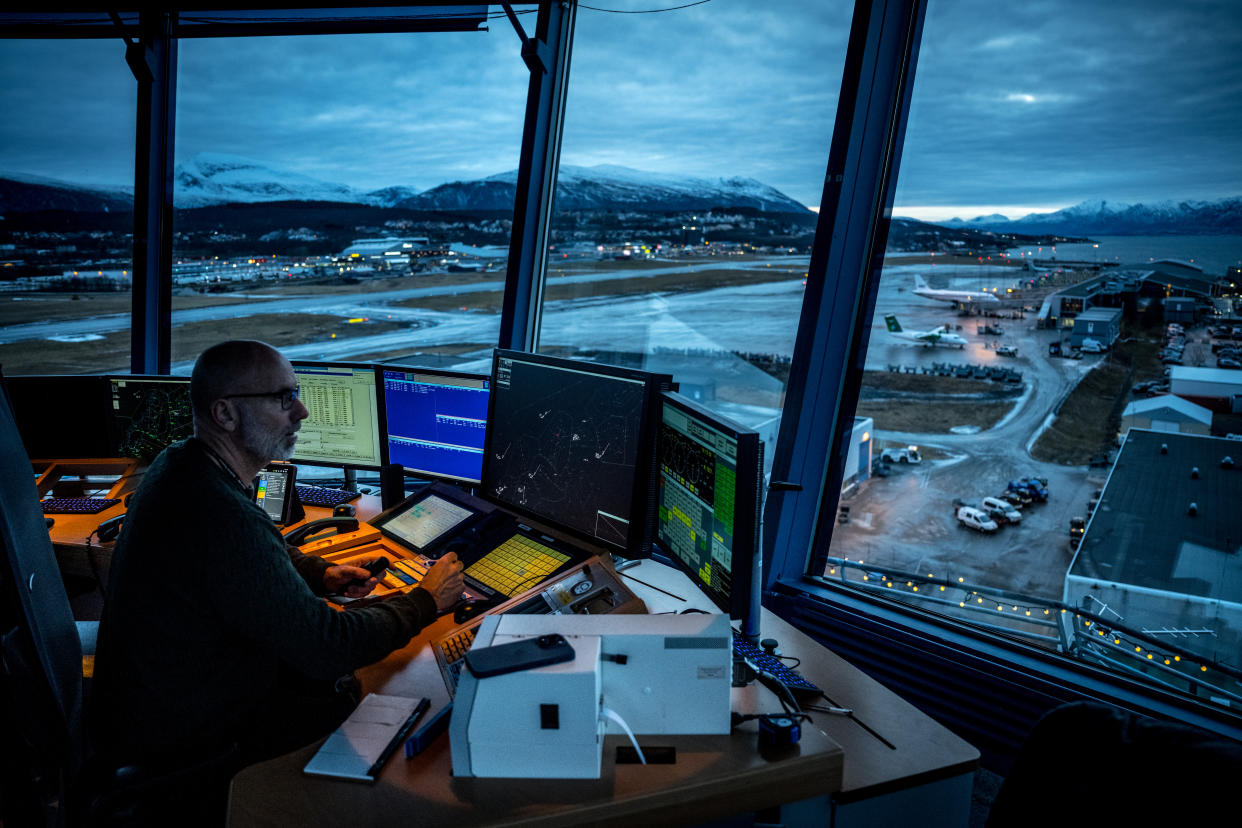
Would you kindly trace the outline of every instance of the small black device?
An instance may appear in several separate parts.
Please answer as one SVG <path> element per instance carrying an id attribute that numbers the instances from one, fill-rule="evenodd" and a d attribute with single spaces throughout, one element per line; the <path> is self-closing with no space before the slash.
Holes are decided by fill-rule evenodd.
<path id="1" fill-rule="evenodd" d="M 574 650 L 565 638 L 558 634 L 547 634 L 536 637 L 488 647 L 470 650 L 465 656 L 466 665 L 477 678 L 484 678 L 569 661 L 574 658 Z"/>
<path id="2" fill-rule="evenodd" d="M 354 505 L 349 503 L 342 503 L 333 507 L 332 516 L 337 517 L 356 517 L 356 509 Z"/>
<path id="3" fill-rule="evenodd" d="M 782 715 L 760 716 L 759 723 L 759 745 L 761 753 L 768 752 L 776 752 L 790 749 L 800 741 L 800 724 L 794 717 Z"/>
<path id="4" fill-rule="evenodd" d="M 472 600 L 462 600 L 455 605 L 452 610 L 455 624 L 463 624 L 498 605 L 500 601 L 494 598 Z"/>
<path id="5" fill-rule="evenodd" d="M 122 527 L 125 515 L 123 514 L 108 519 L 100 523 L 96 530 L 97 537 L 101 543 L 114 541 L 118 537 Z"/>
<path id="6" fill-rule="evenodd" d="M 389 568 L 390 563 L 387 557 L 381 557 L 366 564 L 360 565 L 370 573 L 371 577 L 379 577 Z M 356 578 L 346 585 L 346 589 L 350 586 L 363 586 L 368 579 L 364 578 Z"/>
<path id="7" fill-rule="evenodd" d="M 284 463 L 271 463 L 261 470 L 252 482 L 254 493 L 254 502 L 262 508 L 276 524 L 282 526 L 297 522 L 305 517 L 305 512 L 296 494 L 296 465 Z"/>

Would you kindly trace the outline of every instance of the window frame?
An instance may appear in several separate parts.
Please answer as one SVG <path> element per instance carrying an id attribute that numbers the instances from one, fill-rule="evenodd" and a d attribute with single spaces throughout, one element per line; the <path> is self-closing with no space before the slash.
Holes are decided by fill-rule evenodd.
<path id="1" fill-rule="evenodd" d="M 1242 727 L 1234 715 L 1193 699 L 943 618 L 809 577 L 823 562 L 831 535 L 886 241 L 927 0 L 856 0 L 817 228 L 786 397 L 782 421 L 764 517 L 764 605 L 870 673 L 980 746 L 990 767 L 1005 767 L 1038 717 L 1058 703 L 1080 699 L 1103 701 L 1137 712 L 1192 724 L 1240 740 Z M 519 189 L 501 322 L 501 346 L 536 351 L 546 265 L 546 250 L 567 89 L 576 1 L 540 0 L 538 14 L 534 37 L 523 40 L 521 56 L 533 67 L 519 170 Z M 171 234 L 163 234 L 163 208 L 171 210 L 172 128 L 175 107 L 140 100 L 135 185 L 148 169 L 148 209 L 135 211 L 134 253 L 152 263 L 134 280 L 132 361 L 134 373 L 167 373 L 171 320 Z M 181 33 L 171 12 L 151 24 L 164 27 L 134 29 L 131 15 L 120 28 L 81 26 L 52 12 L 33 27 L 23 14 L 0 13 L 0 36 L 57 38 L 138 36 L 128 47 L 138 71 L 163 37 L 169 46 L 156 95 L 168 102 L 176 83 L 175 42 Z M 356 33 L 362 31 L 427 31 L 426 24 L 335 22 L 283 33 Z M 256 33 L 240 26 L 211 32 L 213 37 Z M 464 0 L 419 3 L 406 5 L 469 6 Z"/>
<path id="2" fill-rule="evenodd" d="M 1179 692 L 1041 649 L 968 624 L 815 578 L 811 573 L 823 571 L 832 534 L 878 288 L 927 0 L 856 0 L 820 214 L 764 518 L 764 606 L 861 668 L 980 748 L 986 767 L 1005 773 L 1037 720 L 1052 708 L 1070 701 L 1095 700 L 1143 715 L 1184 723 L 1242 741 L 1242 718 Z"/>

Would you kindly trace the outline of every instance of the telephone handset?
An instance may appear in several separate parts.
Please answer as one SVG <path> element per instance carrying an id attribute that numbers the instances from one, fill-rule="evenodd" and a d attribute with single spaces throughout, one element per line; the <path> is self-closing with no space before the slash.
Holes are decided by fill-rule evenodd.
<path id="1" fill-rule="evenodd" d="M 283 536 L 286 543 L 295 546 L 301 546 L 308 542 L 314 535 L 334 529 L 336 534 L 355 531 L 359 529 L 359 524 L 356 517 L 344 516 L 335 516 L 314 520 L 295 528 Z"/>

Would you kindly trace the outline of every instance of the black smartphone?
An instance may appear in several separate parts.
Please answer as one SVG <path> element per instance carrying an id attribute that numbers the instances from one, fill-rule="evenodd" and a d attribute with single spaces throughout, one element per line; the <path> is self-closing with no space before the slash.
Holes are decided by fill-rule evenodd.
<path id="1" fill-rule="evenodd" d="M 569 661 L 574 658 L 574 649 L 561 634 L 546 634 L 541 636 L 483 648 L 472 649 L 465 654 L 465 661 L 472 674 L 479 678 L 487 677 Z"/>

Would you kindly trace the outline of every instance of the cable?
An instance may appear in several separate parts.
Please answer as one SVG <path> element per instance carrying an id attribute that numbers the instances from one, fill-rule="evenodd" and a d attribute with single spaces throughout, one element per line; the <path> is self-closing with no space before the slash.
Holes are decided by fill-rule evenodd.
<path id="1" fill-rule="evenodd" d="M 629 738 L 639 758 L 641 764 L 646 765 L 647 763 L 644 754 L 639 746 L 631 729 L 621 716 L 609 708 L 603 707 L 601 710 L 601 716 L 612 720 L 617 723 Z"/>
<path id="2" fill-rule="evenodd" d="M 624 10 L 600 8 L 579 3 L 579 7 L 599 12 L 625 14 L 647 14 L 669 12 L 704 4 L 712 0 L 697 0 L 696 2 L 692 2 L 677 6 L 659 9 L 641 10 Z"/>

